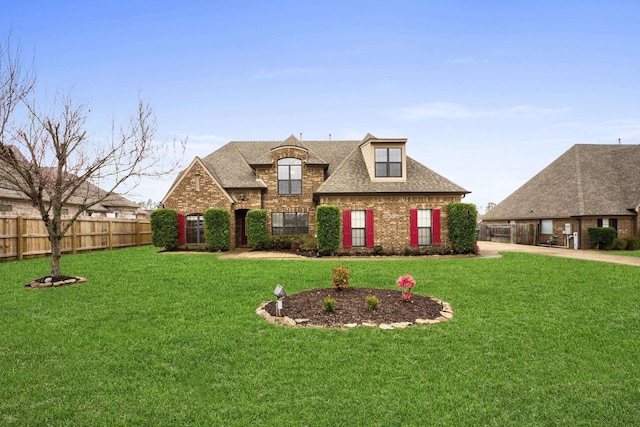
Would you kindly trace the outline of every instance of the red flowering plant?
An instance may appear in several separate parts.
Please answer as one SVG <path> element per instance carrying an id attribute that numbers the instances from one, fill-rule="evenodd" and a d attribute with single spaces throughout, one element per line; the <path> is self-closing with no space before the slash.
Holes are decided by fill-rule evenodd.
<path id="1" fill-rule="evenodd" d="M 402 289 L 402 294 L 405 301 L 410 301 L 412 296 L 411 289 L 415 286 L 416 282 L 411 275 L 406 275 L 398 278 L 397 282 L 398 286 Z"/>

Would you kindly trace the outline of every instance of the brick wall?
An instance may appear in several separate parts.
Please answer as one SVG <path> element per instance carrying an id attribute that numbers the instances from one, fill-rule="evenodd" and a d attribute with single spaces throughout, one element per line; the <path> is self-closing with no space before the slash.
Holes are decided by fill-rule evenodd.
<path id="1" fill-rule="evenodd" d="M 441 246 L 449 247 L 447 206 L 451 203 L 461 201 L 461 196 L 455 196 L 399 195 L 397 196 L 320 196 L 320 204 L 339 206 L 341 210 L 374 210 L 374 225 L 375 245 L 382 246 L 384 250 L 395 252 L 401 252 L 406 248 L 410 247 L 410 209 L 441 209 Z M 356 251 L 360 251 L 364 248 L 357 248 Z"/>
<path id="2" fill-rule="evenodd" d="M 315 234 L 315 214 L 316 204 L 313 200 L 313 195 L 322 184 L 325 179 L 323 166 L 307 165 L 308 154 L 305 150 L 294 147 L 283 147 L 272 152 L 273 156 L 273 165 L 270 167 L 264 167 L 256 168 L 256 177 L 262 179 L 267 186 L 267 190 L 262 194 L 262 207 L 269 213 L 267 217 L 268 226 L 268 230 L 271 230 L 271 212 L 307 212 L 309 215 L 309 234 Z M 277 161 L 283 158 L 297 158 L 302 160 L 302 195 L 278 195 Z"/>

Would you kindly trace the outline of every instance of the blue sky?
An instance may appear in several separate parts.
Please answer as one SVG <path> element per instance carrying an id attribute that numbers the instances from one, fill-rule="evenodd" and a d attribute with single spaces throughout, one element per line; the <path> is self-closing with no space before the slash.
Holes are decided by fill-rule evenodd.
<path id="1" fill-rule="evenodd" d="M 614 144 L 621 138 L 623 144 L 640 144 L 640 4 L 634 1 L 332 1 L 129 1 L 125 2 L 0 0 L 0 34 L 5 38 L 10 29 L 26 55 L 33 52 L 41 91 L 72 90 L 73 98 L 91 105 L 90 133 L 98 138 L 107 130 L 111 116 L 125 118 L 136 106 L 138 94 L 150 100 L 158 119 L 158 139 L 189 136 L 185 161 L 208 154 L 229 140 L 283 140 L 292 134 L 308 139 L 361 139 L 368 132 L 379 137 L 408 137 L 407 154 L 472 192 L 463 200 L 482 207 L 502 200 L 575 143 Z M 162 199 L 175 175 L 164 180 L 143 183 L 130 198 L 134 200 Z"/>

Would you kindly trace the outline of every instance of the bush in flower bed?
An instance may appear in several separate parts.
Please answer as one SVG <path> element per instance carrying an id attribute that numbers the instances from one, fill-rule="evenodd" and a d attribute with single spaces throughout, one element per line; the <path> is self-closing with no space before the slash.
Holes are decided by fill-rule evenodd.
<path id="1" fill-rule="evenodd" d="M 405 301 L 410 301 L 412 296 L 411 289 L 415 286 L 416 282 L 411 275 L 406 275 L 398 278 L 397 283 L 402 290 L 403 297 Z"/>
<path id="2" fill-rule="evenodd" d="M 338 290 L 343 290 L 349 287 L 350 270 L 346 267 L 342 266 L 337 266 L 333 268 L 333 272 L 332 283 L 334 287 Z"/>
<path id="3" fill-rule="evenodd" d="M 373 295 L 372 295 L 365 297 L 365 303 L 368 309 L 373 310 L 377 310 L 379 306 L 379 301 L 377 297 Z"/>

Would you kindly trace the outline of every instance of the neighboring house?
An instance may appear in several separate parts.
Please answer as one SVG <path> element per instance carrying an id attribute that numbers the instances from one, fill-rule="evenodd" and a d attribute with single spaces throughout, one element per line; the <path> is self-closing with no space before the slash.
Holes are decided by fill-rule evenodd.
<path id="1" fill-rule="evenodd" d="M 383 139 L 367 134 L 362 141 L 301 141 L 292 135 L 284 141 L 231 141 L 203 159 L 197 157 L 177 178 L 162 202 L 165 208 L 172 209 L 185 216 L 182 244 L 204 244 L 203 217 L 204 210 L 214 207 L 228 210 L 231 215 L 231 248 L 246 245 L 245 218 L 250 209 L 265 209 L 268 214 L 268 229 L 271 235 L 290 234 L 315 234 L 315 212 L 318 205 L 335 205 L 341 209 L 342 251 L 367 252 L 377 245 L 388 251 L 398 252 L 410 247 L 448 246 L 447 207 L 451 202 L 458 202 L 469 192 L 407 156 L 405 139 Z"/>
<path id="2" fill-rule="evenodd" d="M 619 238 L 637 238 L 640 228 L 638 213 L 640 209 L 640 145 L 594 145 L 576 144 L 521 187 L 484 215 L 483 224 L 505 224 L 528 225 L 533 229 L 537 229 L 537 243 L 545 243 L 554 235 L 558 245 L 574 246 L 573 234 L 577 232 L 579 248 L 588 248 L 592 246 L 588 239 L 588 227 L 612 227 L 617 229 Z"/>
<path id="3" fill-rule="evenodd" d="M 104 200 L 88 209 L 85 213 L 85 216 L 136 219 L 148 219 L 149 215 L 135 203 L 118 194 L 112 194 Z M 0 188 L 0 214 L 36 216 L 40 215 L 38 209 L 23 194 L 16 191 Z M 74 215 L 78 210 L 80 205 L 84 200 L 79 197 L 72 198 L 69 203 L 63 207 L 62 212 L 63 216 Z M 97 187 L 91 186 L 92 190 L 97 194 L 103 195 L 105 192 Z"/>

